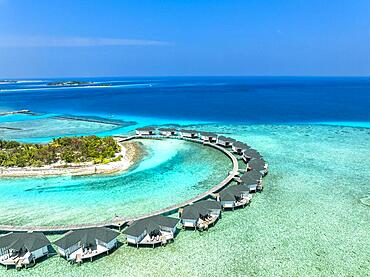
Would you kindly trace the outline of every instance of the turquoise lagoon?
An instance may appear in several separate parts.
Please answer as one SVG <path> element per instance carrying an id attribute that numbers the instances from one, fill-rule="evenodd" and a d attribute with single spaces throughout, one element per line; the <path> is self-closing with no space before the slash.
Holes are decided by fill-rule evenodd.
<path id="1" fill-rule="evenodd" d="M 79 267 L 72 266 L 62 259 L 56 256 L 37 264 L 34 268 L 20 272 L 0 270 L 10 276 L 85 276 L 89 275 L 100 276 L 106 275 L 119 276 L 168 276 L 172 275 L 195 276 L 222 276 L 226 275 L 237 276 L 369 276 L 370 256 L 370 208 L 366 201 L 370 196 L 370 147 L 370 130 L 365 128 L 342 127 L 315 125 L 233 125 L 211 124 L 192 126 L 233 136 L 249 143 L 261 151 L 270 163 L 270 172 L 266 179 L 263 193 L 255 195 L 250 206 L 242 210 L 224 213 L 222 219 L 210 231 L 203 233 L 188 231 L 180 232 L 174 243 L 163 248 L 149 249 L 139 249 L 123 246 L 110 255 Z M 157 162 L 142 162 L 142 172 L 139 165 L 131 174 L 159 174 L 166 164 L 179 154 L 172 154 L 170 150 L 167 157 L 152 158 Z M 176 147 L 176 152 L 184 152 L 184 157 L 167 169 L 187 164 L 186 146 Z M 218 174 L 218 168 L 207 168 L 208 174 Z M 62 188 L 75 181 L 66 180 L 58 185 Z M 209 160 L 196 160 L 200 167 L 205 165 Z M 56 220 L 61 215 L 55 213 L 53 216 Z M 176 192 L 168 197 L 178 197 Z M 145 185 L 141 184 L 141 188 L 145 191 Z"/>
<path id="2" fill-rule="evenodd" d="M 117 87 L 98 89 L 20 90 L 2 92 L 0 107 L 10 110 L 27 109 L 42 112 L 43 116 L 33 118 L 33 124 L 27 116 L 0 118 L 0 126 L 26 129 L 23 133 L 5 129 L 0 131 L 0 137 L 13 138 L 24 141 L 47 141 L 56 136 L 87 134 L 107 135 L 130 132 L 138 126 L 174 124 L 226 134 L 246 142 L 261 151 L 270 165 L 270 174 L 266 177 L 264 192 L 254 195 L 251 205 L 241 210 L 223 213 L 222 219 L 208 232 L 181 231 L 173 244 L 157 249 L 137 249 L 123 245 L 112 254 L 79 266 L 73 266 L 57 256 L 50 257 L 33 268 L 19 272 L 0 268 L 0 275 L 9 276 L 370 276 L 370 129 L 366 128 L 370 119 L 369 78 L 205 78 L 141 79 L 132 81 L 127 88 Z M 205 190 L 223 178 L 230 167 L 230 162 L 219 152 L 189 143 L 177 141 L 145 141 L 149 155 L 128 172 L 119 175 L 100 177 L 25 179 L 0 179 L 0 223 L 25 224 L 57 224 L 105 220 L 113 215 L 135 215 L 185 200 Z M 136 121 L 136 125 L 118 127 L 110 124 L 88 123 L 81 124 L 76 121 L 55 121 L 52 115 L 62 114 L 95 116 L 124 121 Z M 246 109 L 234 103 L 254 103 Z M 52 241 L 59 236 L 49 236 Z M 118 85 L 126 82 L 119 80 Z"/>
<path id="3" fill-rule="evenodd" d="M 0 210 L 2 224 L 25 225 L 64 225 L 101 222 L 112 219 L 116 215 L 129 217 L 147 213 L 167 207 L 191 198 L 207 190 L 225 178 L 232 165 L 228 158 L 222 152 L 193 143 L 176 140 L 144 140 L 140 141 L 148 154 L 135 168 L 124 173 L 108 176 L 38 178 L 6 179 L 0 180 L 0 191 L 2 203 Z"/>

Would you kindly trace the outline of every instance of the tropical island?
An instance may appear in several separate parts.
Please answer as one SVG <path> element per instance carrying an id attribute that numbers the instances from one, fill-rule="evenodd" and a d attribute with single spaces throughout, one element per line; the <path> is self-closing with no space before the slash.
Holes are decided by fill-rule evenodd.
<path id="1" fill-rule="evenodd" d="M 0 80 L 0 84 L 14 84 L 19 82 L 16 80 Z"/>
<path id="2" fill-rule="evenodd" d="M 84 86 L 88 85 L 101 86 L 111 86 L 111 84 L 109 83 L 104 83 L 102 84 L 90 81 L 77 81 L 71 80 L 73 81 L 63 81 L 51 82 L 46 85 L 51 86 Z"/>
<path id="3" fill-rule="evenodd" d="M 83 136 L 81 137 L 71 137 L 57 138 L 46 144 L 27 144 L 14 141 L 8 141 L 0 140 L 0 177 L 19 177 L 34 176 L 57 175 L 78 175 L 101 174 L 112 173 L 128 169 L 140 155 L 139 147 L 136 142 L 120 143 L 112 137 Z"/>

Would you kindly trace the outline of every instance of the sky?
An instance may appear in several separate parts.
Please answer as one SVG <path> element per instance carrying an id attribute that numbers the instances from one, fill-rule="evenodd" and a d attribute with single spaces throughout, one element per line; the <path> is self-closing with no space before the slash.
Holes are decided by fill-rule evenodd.
<path id="1" fill-rule="evenodd" d="M 238 75 L 295 76 L 370 76 L 370 0 L 241 0 L 107 0 L 103 1 L 89 0 L 0 0 L 0 78 L 12 78 L 122 76 Z"/>

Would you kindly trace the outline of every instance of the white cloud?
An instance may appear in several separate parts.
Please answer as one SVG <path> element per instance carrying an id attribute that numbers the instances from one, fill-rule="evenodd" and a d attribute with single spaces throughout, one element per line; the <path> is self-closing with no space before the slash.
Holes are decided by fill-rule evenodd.
<path id="1" fill-rule="evenodd" d="M 0 37 L 0 47 L 83 47 L 106 46 L 159 46 L 172 44 L 166 41 L 152 40 L 128 39 L 118 38 L 97 38 L 75 37 L 54 37 L 32 36 L 21 37 L 17 36 L 11 37 Z"/>

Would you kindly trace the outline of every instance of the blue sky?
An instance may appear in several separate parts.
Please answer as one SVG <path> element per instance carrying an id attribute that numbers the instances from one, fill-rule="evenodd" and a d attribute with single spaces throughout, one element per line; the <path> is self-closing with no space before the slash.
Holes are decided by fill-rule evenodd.
<path id="1" fill-rule="evenodd" d="M 28 0 L 0 0 L 0 78 L 22 78 L 84 76 L 140 76 L 201 75 L 332 75 L 370 76 L 370 0 L 347 1 L 343 0 L 294 0 L 245 0 L 241 1 L 225 0 L 156 0 L 89 1 L 67 0 L 60 1 Z"/>

